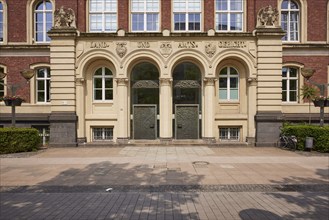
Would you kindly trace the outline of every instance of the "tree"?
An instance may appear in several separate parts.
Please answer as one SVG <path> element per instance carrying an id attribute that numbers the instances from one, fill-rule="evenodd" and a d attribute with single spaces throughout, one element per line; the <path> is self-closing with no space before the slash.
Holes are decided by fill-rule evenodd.
<path id="1" fill-rule="evenodd" d="M 302 98 L 308 100 L 309 104 L 309 124 L 311 124 L 311 102 L 318 94 L 318 89 L 311 85 L 306 84 L 304 85 L 303 86 L 301 90 L 302 92 L 301 94 Z"/>

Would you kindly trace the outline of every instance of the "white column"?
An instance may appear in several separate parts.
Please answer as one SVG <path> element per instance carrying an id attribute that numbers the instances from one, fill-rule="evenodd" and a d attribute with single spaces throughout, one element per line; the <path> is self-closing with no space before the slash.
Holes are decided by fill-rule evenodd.
<path id="1" fill-rule="evenodd" d="M 255 78 L 249 77 L 248 80 L 249 85 L 248 86 L 248 127 L 247 142 L 252 145 L 254 145 L 256 133 L 255 116 L 257 112 L 257 98 L 256 100 L 257 94 L 257 79 Z"/>
<path id="2" fill-rule="evenodd" d="M 120 142 L 126 142 L 128 139 L 128 129 L 129 131 L 128 122 L 128 78 L 116 78 L 117 84 L 117 88 L 118 108 L 118 113 L 117 134 L 117 141 Z"/>
<path id="3" fill-rule="evenodd" d="M 215 84 L 216 78 L 205 78 L 204 81 L 205 90 L 204 99 L 204 110 L 203 115 L 204 113 L 204 135 L 203 139 L 210 141 L 214 141 L 215 139 L 214 130 L 216 129 L 214 128 L 215 112 L 214 102 L 215 96 Z"/>
<path id="4" fill-rule="evenodd" d="M 171 83 L 172 85 L 172 79 L 170 78 L 161 78 L 160 81 L 160 139 L 172 139 L 172 88 Z"/>
<path id="5" fill-rule="evenodd" d="M 85 82 L 84 78 L 77 78 L 76 81 L 76 112 L 78 117 L 77 132 L 78 142 L 83 140 L 87 141 L 84 139 L 86 138 L 85 127 L 85 105 L 84 90 Z"/>

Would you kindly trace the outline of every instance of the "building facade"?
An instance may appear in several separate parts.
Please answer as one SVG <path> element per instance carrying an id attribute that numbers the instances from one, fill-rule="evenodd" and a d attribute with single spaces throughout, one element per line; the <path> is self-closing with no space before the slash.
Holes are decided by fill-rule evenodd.
<path id="1" fill-rule="evenodd" d="M 50 134 L 49 145 L 54 146 L 75 146 L 79 143 L 111 142 L 124 143 L 135 140 L 153 140 L 165 143 L 183 140 L 210 143 L 236 143 L 263 146 L 275 145 L 283 122 L 308 122 L 309 112 L 309 103 L 301 98 L 301 89 L 307 80 L 302 77 L 302 70 L 310 68 L 315 71 L 311 81 L 328 85 L 329 81 L 329 0 L 151 0 L 0 0 L 0 69 L 7 76 L 2 79 L 6 86 L 0 86 L 0 96 L 11 95 L 12 86 L 17 85 L 16 94 L 24 98 L 25 102 L 16 109 L 16 125 L 22 127 L 33 127 Z M 6 127 L 11 125 L 11 109 L 2 102 L 0 106 L 0 126 Z M 27 84 L 19 72 L 25 69 L 34 69 L 34 76 Z M 319 108 L 311 105 L 312 123 L 319 123 Z M 329 119 L 329 115 L 325 111 L 325 124 Z M 324 93 L 328 97 L 328 88 Z"/>

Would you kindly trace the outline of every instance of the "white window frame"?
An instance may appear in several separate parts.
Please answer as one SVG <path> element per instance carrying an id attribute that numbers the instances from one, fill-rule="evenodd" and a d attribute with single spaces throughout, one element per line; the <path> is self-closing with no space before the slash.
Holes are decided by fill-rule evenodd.
<path id="1" fill-rule="evenodd" d="M 35 5 L 34 10 L 34 39 L 36 43 L 49 43 L 50 41 L 50 37 L 48 40 L 48 35 L 47 33 L 50 29 L 47 30 L 47 23 L 54 23 L 53 22 L 53 5 L 51 1 L 47 0 L 43 0 L 39 2 Z M 38 40 L 37 37 L 37 14 L 42 14 L 42 36 L 42 40 Z M 51 4 L 52 5 L 51 9 L 46 9 L 46 4 L 47 2 Z M 51 20 L 50 22 L 47 20 L 47 13 L 51 13 Z M 44 6 L 42 10 L 37 10 L 37 6 L 39 5 L 41 4 Z"/>
<path id="2" fill-rule="evenodd" d="M 36 71 L 36 103 L 50 103 L 51 99 L 50 89 L 51 83 L 51 77 L 50 68 L 48 67 L 44 67 L 42 68 L 38 68 Z M 42 91 L 44 94 L 44 100 L 40 101 L 39 100 L 39 91 Z M 39 85 L 39 81 L 43 82 L 44 90 L 39 90 L 38 85 Z M 41 69 L 42 70 L 44 71 L 44 76 L 39 78 L 38 73 Z M 47 100 L 47 97 L 49 97 L 49 100 Z M 49 83 L 49 87 L 48 85 Z"/>
<path id="3" fill-rule="evenodd" d="M 89 0 L 89 32 L 116 32 L 118 28 L 118 0 L 102 0 L 101 5 L 101 10 L 97 10 L 93 11 L 92 4 L 93 0 Z M 94 29 L 93 31 L 92 26 L 92 16 L 95 15 L 100 15 L 102 19 L 101 26 L 101 30 Z M 106 16 L 109 16 L 107 15 L 114 16 L 115 16 L 115 21 L 114 23 L 111 19 L 110 23 L 113 24 L 113 28 L 109 29 L 111 30 L 106 30 Z M 117 6 L 110 9 L 113 9 L 111 10 L 105 11 L 105 5 L 107 1 L 112 4 L 114 4 Z M 112 26 L 111 24 L 110 27 Z"/>
<path id="4" fill-rule="evenodd" d="M 159 32 L 160 26 L 160 0 L 131 0 L 131 31 L 134 32 Z M 141 30 L 134 30 L 133 27 L 134 23 L 133 19 L 134 15 L 143 15 L 143 29 Z M 157 29 L 153 30 L 149 30 L 148 27 L 148 23 L 147 21 L 148 15 L 157 15 L 157 20 L 154 24 L 152 21 L 152 27 L 155 23 Z M 144 8 L 135 10 L 134 5 L 138 3 L 139 3 L 143 5 L 143 7 Z M 157 7 L 150 7 L 152 8 L 148 9 L 148 4 L 155 5 L 153 4 L 157 4 Z"/>
<path id="5" fill-rule="evenodd" d="M 2 1 L 0 1 L 1 8 L 0 9 L 0 18 L 2 19 L 2 23 L 0 20 L 0 43 L 3 43 L 4 41 L 4 21 L 5 23 L 4 16 L 4 5 Z"/>
<path id="6" fill-rule="evenodd" d="M 227 4 L 227 10 L 217 10 L 217 5 L 218 1 L 215 1 L 215 30 L 218 32 L 243 32 L 244 28 L 244 0 L 241 0 L 241 10 L 235 10 L 231 9 L 231 1 L 233 0 L 226 0 Z M 241 16 L 241 30 L 231 30 L 231 15 L 233 14 L 240 14 Z M 227 30 L 219 30 L 218 27 L 218 22 L 219 18 L 217 17 L 221 14 L 227 14 Z"/>
<path id="7" fill-rule="evenodd" d="M 92 140 L 95 141 L 111 141 L 113 140 L 113 129 L 114 131 L 113 127 L 93 127 L 92 130 Z M 101 136 L 96 136 L 101 138 L 95 138 L 95 133 L 97 129 L 100 133 L 101 131 Z M 108 132 L 110 132 L 112 135 L 108 136 L 105 134 Z"/>
<path id="8" fill-rule="evenodd" d="M 301 21 L 300 16 L 300 6 L 298 3 L 298 2 L 291 0 L 283 0 L 281 4 L 281 25 L 284 30 L 282 15 L 284 11 L 287 15 L 288 21 L 286 21 L 287 25 L 286 35 L 281 39 L 285 42 L 299 42 L 300 40 L 300 25 Z M 291 38 L 291 23 L 290 16 L 291 18 L 291 13 L 296 13 L 297 11 L 297 27 L 296 25 L 297 31 L 296 30 L 297 34 L 295 37 L 297 37 L 297 40 L 293 39 L 292 41 Z M 288 9 L 282 9 L 283 2 L 286 2 L 284 1 L 288 1 Z M 297 5 L 298 9 L 291 9 L 291 2 L 292 2 Z"/>
<path id="9" fill-rule="evenodd" d="M 3 79 L 1 79 L 0 82 L 0 97 L 1 97 L 5 95 L 5 88 L 4 90 L 5 86 L 3 84 L 5 83 Z"/>
<path id="10" fill-rule="evenodd" d="M 240 127 L 219 127 L 219 140 L 222 141 L 240 141 L 241 129 Z M 222 129 L 226 130 L 223 132 L 225 132 L 225 136 L 221 136 Z M 237 138 L 234 134 L 233 136 L 233 131 L 236 132 L 237 132 Z"/>
<path id="11" fill-rule="evenodd" d="M 219 93 L 219 99 L 220 101 L 237 102 L 239 101 L 240 85 L 240 75 L 238 69 L 232 66 L 227 66 L 223 68 L 222 68 L 219 73 L 219 79 L 218 81 L 219 85 L 218 89 Z M 237 92 L 238 96 L 237 99 L 231 99 L 231 84 L 230 79 L 232 78 L 237 78 L 238 88 L 237 87 Z M 227 94 L 226 99 L 221 99 L 220 94 L 220 89 L 221 91 L 220 84 L 220 79 L 222 78 L 226 78 L 227 82 L 227 88 L 226 86 L 227 92 Z M 231 72 L 231 68 L 235 69 L 235 71 L 239 74 L 235 75 L 233 75 L 229 72 Z M 225 75 L 221 75 L 220 73 L 225 69 L 227 69 L 227 74 Z"/>
<path id="12" fill-rule="evenodd" d="M 96 69 L 93 75 L 92 82 L 93 80 L 93 101 L 96 102 L 113 102 L 113 95 L 114 97 L 113 90 L 113 73 L 111 69 L 103 66 Z M 101 79 L 102 81 L 102 89 L 101 87 L 102 95 L 102 99 L 96 99 L 95 95 L 95 91 L 100 89 L 96 89 L 95 86 L 95 79 Z M 112 79 L 112 88 L 107 88 L 105 87 L 106 81 L 106 79 Z M 112 90 L 112 98 L 110 99 L 106 99 L 106 95 L 105 91 L 108 90 Z M 100 69 L 102 69 L 102 75 L 95 75 L 95 73 Z M 108 69 L 111 73 L 111 75 L 105 75 L 105 69 Z"/>
<path id="13" fill-rule="evenodd" d="M 283 69 L 287 69 L 287 75 L 286 77 L 282 77 L 282 102 L 285 103 L 296 103 L 298 102 L 299 90 L 299 69 L 295 67 L 287 66 L 286 66 L 282 68 L 282 73 L 283 71 Z M 296 90 L 290 90 L 290 84 L 292 80 L 296 80 Z M 290 92 L 291 92 L 294 91 L 296 92 L 296 97 L 295 95 L 296 100 L 295 101 L 291 101 L 290 98 Z M 295 77 L 291 77 L 290 74 L 290 69 L 295 69 L 296 71 L 296 75 Z M 287 89 L 285 90 L 284 90 L 283 85 L 283 81 L 285 80 L 287 81 L 286 84 Z M 285 91 L 286 91 L 286 101 L 283 101 L 283 91 Z"/>
<path id="14" fill-rule="evenodd" d="M 202 28 L 202 7 L 203 1 L 199 0 L 173 0 L 173 16 L 172 20 L 173 24 L 173 31 L 176 32 L 201 32 Z M 189 15 L 192 14 L 199 14 L 200 18 L 200 29 L 198 30 L 189 30 Z M 185 30 L 175 30 L 175 15 L 177 14 L 184 14 L 185 16 Z M 194 3 L 196 3 L 196 2 L 200 5 L 199 10 L 189 10 L 189 6 Z M 182 10 L 175 8 L 176 3 L 177 4 L 179 5 L 181 4 L 185 4 L 185 6 Z"/>

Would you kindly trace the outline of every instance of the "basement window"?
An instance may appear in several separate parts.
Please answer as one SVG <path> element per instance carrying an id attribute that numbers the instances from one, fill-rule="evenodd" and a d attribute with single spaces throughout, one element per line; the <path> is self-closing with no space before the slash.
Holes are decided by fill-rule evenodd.
<path id="1" fill-rule="evenodd" d="M 94 128 L 92 129 L 93 137 L 93 141 L 98 141 L 113 140 L 113 128 Z"/>
<path id="2" fill-rule="evenodd" d="M 240 128 L 238 127 L 220 127 L 219 130 L 219 137 L 220 141 L 239 141 L 240 139 Z"/>

